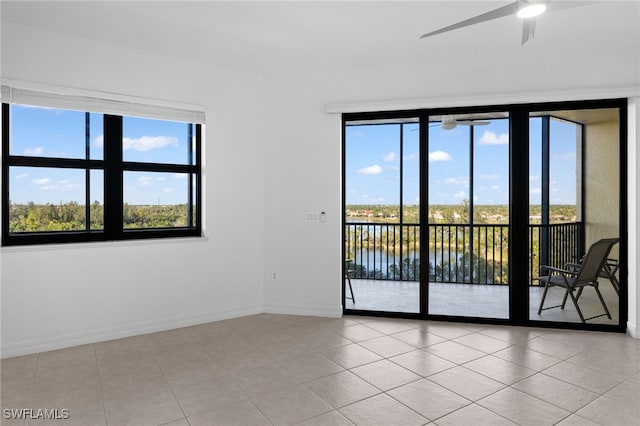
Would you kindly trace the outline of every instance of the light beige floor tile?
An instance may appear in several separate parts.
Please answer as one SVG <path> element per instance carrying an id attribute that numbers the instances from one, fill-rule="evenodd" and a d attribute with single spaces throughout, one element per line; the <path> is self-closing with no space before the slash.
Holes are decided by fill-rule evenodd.
<path id="1" fill-rule="evenodd" d="M 173 392 L 186 416 L 190 416 L 206 410 L 231 404 L 248 398 L 244 392 L 227 376 L 220 376 L 212 379 L 207 379 L 182 385 L 177 385 L 172 387 Z"/>
<path id="2" fill-rule="evenodd" d="M 337 347 L 347 345 L 353 343 L 352 341 L 334 332 L 324 332 L 316 333 L 305 331 L 299 336 L 296 337 L 313 349 L 319 349 Z"/>
<path id="3" fill-rule="evenodd" d="M 488 410 L 483 407 L 476 404 L 470 404 L 434 421 L 435 424 L 439 426 L 478 426 L 482 425 L 501 426 L 517 426 L 517 424 Z"/>
<path id="4" fill-rule="evenodd" d="M 279 365 L 275 364 L 274 365 L 263 367 L 259 367 L 249 370 L 232 374 L 231 379 L 250 397 L 256 396 L 262 394 L 294 385 L 301 381 Z"/>
<path id="5" fill-rule="evenodd" d="M 640 406 L 640 383 L 627 380 L 609 391 L 603 395 L 609 398 L 614 399 L 627 403 L 631 405 L 635 405 Z"/>
<path id="6" fill-rule="evenodd" d="M 591 368 L 605 374 L 617 376 L 626 379 L 640 371 L 640 365 L 637 361 L 640 356 L 640 352 L 636 354 L 626 354 L 624 355 L 619 352 L 613 352 L 609 350 L 600 349 L 597 345 L 593 348 L 580 353 L 568 359 L 569 362 Z"/>
<path id="7" fill-rule="evenodd" d="M 473 333 L 453 339 L 456 342 L 488 354 L 502 350 L 512 346 L 512 344 L 480 333 Z"/>
<path id="8" fill-rule="evenodd" d="M 447 341 L 445 342 L 430 346 L 424 349 L 425 350 L 444 359 L 457 364 L 463 364 L 472 360 L 483 357 L 486 353 L 452 341 Z"/>
<path id="9" fill-rule="evenodd" d="M 296 426 L 354 426 L 354 424 L 341 414 L 337 411 L 331 411 L 331 412 L 309 419 L 297 424 Z"/>
<path id="10" fill-rule="evenodd" d="M 176 352 L 155 357 L 155 359 L 166 378 L 171 383 L 184 378 L 200 376 L 205 376 L 212 377 L 226 374 L 226 370 L 221 365 L 206 354 L 206 352 L 200 350 L 193 352 Z"/>
<path id="11" fill-rule="evenodd" d="M 455 364 L 423 350 L 417 350 L 390 358 L 389 360 L 422 376 L 426 377 L 439 372 L 457 366 Z"/>
<path id="12" fill-rule="evenodd" d="M 555 425 L 557 426 L 603 426 L 599 424 L 574 414 L 572 414 L 560 422 Z"/>
<path id="13" fill-rule="evenodd" d="M 403 404 L 385 394 L 381 394 L 345 407 L 338 411 L 355 424 L 359 426 L 402 426 L 423 425 L 429 421 Z"/>
<path id="14" fill-rule="evenodd" d="M 38 360 L 38 354 L 2 359 L 0 361 L 0 376 L 3 384 L 6 381 L 28 381 L 32 380 L 35 374 Z"/>
<path id="15" fill-rule="evenodd" d="M 336 373 L 345 369 L 322 354 L 316 353 L 310 354 L 289 358 L 281 362 L 281 366 L 296 378 L 299 382 L 305 382 Z"/>
<path id="16" fill-rule="evenodd" d="M 446 339 L 442 337 L 427 332 L 421 328 L 415 328 L 394 334 L 391 336 L 403 342 L 418 348 L 422 348 L 439 343 L 446 341 Z"/>
<path id="17" fill-rule="evenodd" d="M 569 344 L 545 338 L 543 335 L 530 340 L 525 343 L 524 346 L 529 349 L 548 355 L 565 360 L 574 356 L 583 351 L 584 351 L 584 348 L 577 347 Z"/>
<path id="18" fill-rule="evenodd" d="M 152 353 L 143 336 L 133 336 L 104 342 L 96 343 L 95 346 L 96 357 L 99 365 L 101 366 L 115 362 L 124 362 L 150 358 Z"/>
<path id="19" fill-rule="evenodd" d="M 419 324 L 413 322 L 401 320 L 397 320 L 377 318 L 373 320 L 367 321 L 364 323 L 366 326 L 378 331 L 386 335 L 400 332 L 412 329 L 418 328 Z"/>
<path id="20" fill-rule="evenodd" d="M 505 385 L 476 372 L 467 369 L 463 367 L 457 367 L 429 376 L 430 380 L 472 401 L 476 401 L 502 389 L 506 387 Z"/>
<path id="21" fill-rule="evenodd" d="M 586 389 L 599 394 L 603 394 L 623 382 L 620 378 L 614 377 L 600 373 L 589 368 L 568 362 L 562 362 L 542 371 L 542 373 Z"/>
<path id="22" fill-rule="evenodd" d="M 250 400 L 245 400 L 221 407 L 216 408 L 202 412 L 193 416 L 188 417 L 188 421 L 191 426 L 270 426 L 271 424 Z"/>
<path id="23" fill-rule="evenodd" d="M 27 426 L 107 426 L 104 407 L 99 408 L 87 411 L 80 411 L 73 409 L 69 409 L 68 418 L 58 419 L 44 419 L 40 418 L 36 419 L 28 419 L 25 424 Z M 64 416 L 63 411 L 58 411 L 59 416 Z"/>
<path id="24" fill-rule="evenodd" d="M 93 344 L 79 346 L 40 353 L 38 360 L 38 364 L 36 374 L 40 371 L 49 371 L 55 369 L 75 368 L 82 365 L 89 366 L 96 366 L 96 356 L 94 346 Z"/>
<path id="25" fill-rule="evenodd" d="M 181 418 L 183 419 L 180 419 L 166 423 L 160 426 L 191 426 L 186 418 Z"/>
<path id="26" fill-rule="evenodd" d="M 472 402 L 457 394 L 448 390 L 441 386 L 432 382 L 427 379 L 422 379 L 392 390 L 388 392 L 390 396 L 411 408 L 429 420 L 435 420 L 467 405 Z"/>
<path id="27" fill-rule="evenodd" d="M 486 356 L 469 362 L 463 365 L 464 367 L 477 372 L 505 384 L 510 385 L 531 375 L 535 374 L 535 371 L 514 363 L 502 359 L 491 355 Z"/>
<path id="28" fill-rule="evenodd" d="M 71 411 L 76 412 L 88 411 L 101 408 L 103 405 L 103 398 L 101 389 L 97 379 L 91 382 L 69 381 L 68 380 L 64 383 L 57 381 L 43 383 L 39 385 L 35 383 L 24 402 L 27 407 L 43 408 L 56 407 L 65 408 Z"/>
<path id="29" fill-rule="evenodd" d="M 514 384 L 512 387 L 528 394 L 572 412 L 576 411 L 595 399 L 599 396 L 598 394 L 546 375 L 539 373 Z"/>
<path id="30" fill-rule="evenodd" d="M 628 379 L 630 381 L 636 383 L 640 383 L 640 373 L 638 373 Z"/>
<path id="31" fill-rule="evenodd" d="M 345 371 L 329 376 L 325 377 L 306 383 L 307 387 L 336 409 L 367 398 L 380 393 L 378 389 L 349 371 Z"/>
<path id="32" fill-rule="evenodd" d="M 294 386 L 259 396 L 252 399 L 253 402 L 262 413 L 266 416 L 269 421 L 275 425 L 292 425 L 328 412 L 334 410 L 331 406 L 302 384 Z"/>
<path id="33" fill-rule="evenodd" d="M 517 345 L 497 352 L 492 355 L 519 365 L 521 365 L 536 371 L 541 371 L 554 365 L 562 361 L 563 360 L 536 351 L 530 350 L 523 346 Z"/>
<path id="34" fill-rule="evenodd" d="M 180 419 L 184 417 L 184 415 L 172 393 L 169 391 L 165 391 L 141 397 L 123 400 L 113 403 L 106 402 L 105 410 L 108 424 L 111 425 L 126 426 L 130 425 L 141 426 L 154 426 Z"/>
<path id="35" fill-rule="evenodd" d="M 488 327 L 478 332 L 481 334 L 486 335 L 515 345 L 524 343 L 533 338 L 540 336 L 542 332 L 532 329 L 517 327 L 505 327 L 501 326 L 499 327 Z"/>
<path id="36" fill-rule="evenodd" d="M 348 369 L 380 360 L 382 359 L 382 357 L 357 344 L 350 344 L 344 346 L 322 350 L 320 351 L 327 357 L 343 367 Z"/>
<path id="37" fill-rule="evenodd" d="M 361 342 L 359 344 L 369 350 L 385 358 L 391 357 L 397 355 L 415 350 L 415 347 L 401 341 L 390 336 L 384 336 Z"/>
<path id="38" fill-rule="evenodd" d="M 637 426 L 640 418 L 640 405 L 636 404 L 632 405 L 622 401 L 603 396 L 601 396 L 575 413 L 579 416 L 603 425 L 630 426 Z"/>
<path id="39" fill-rule="evenodd" d="M 129 372 L 106 376 L 101 375 L 100 380 L 104 400 L 128 400 L 134 398 L 152 394 L 169 389 L 168 383 L 159 368 L 155 365 L 148 364 L 144 367 Z"/>
<path id="40" fill-rule="evenodd" d="M 462 326 L 436 322 L 427 321 L 419 327 L 424 331 L 442 337 L 446 339 L 452 339 L 466 335 L 474 332 L 468 328 L 465 328 Z"/>
<path id="41" fill-rule="evenodd" d="M 421 378 L 422 377 L 402 367 L 387 360 L 383 360 L 351 369 L 350 371 L 380 389 L 386 391 L 406 384 Z"/>
<path id="42" fill-rule="evenodd" d="M 143 335 L 150 349 L 155 355 L 177 351 L 181 351 L 198 347 L 199 343 L 187 328 L 182 328 L 178 329 L 170 330 Z"/>
<path id="43" fill-rule="evenodd" d="M 367 326 L 363 324 L 353 325 L 354 326 L 345 327 L 337 331 L 341 335 L 350 340 L 356 342 L 373 339 L 379 337 L 383 336 L 384 334 Z"/>
<path id="44" fill-rule="evenodd" d="M 478 404 L 512 421 L 521 425 L 553 425 L 571 414 L 567 411 L 512 388 L 506 388 L 478 401 Z"/>

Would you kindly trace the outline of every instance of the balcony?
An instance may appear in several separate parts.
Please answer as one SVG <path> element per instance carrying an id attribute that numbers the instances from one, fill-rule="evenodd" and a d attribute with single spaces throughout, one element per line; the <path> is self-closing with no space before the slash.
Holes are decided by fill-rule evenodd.
<path id="1" fill-rule="evenodd" d="M 421 229 L 429 231 L 428 266 L 429 314 L 508 319 L 509 315 L 509 255 L 508 251 L 509 227 L 505 224 L 462 225 L 458 224 L 430 224 Z M 358 223 L 347 223 L 345 231 L 346 255 L 350 261 L 351 277 L 356 303 L 347 298 L 344 308 L 351 309 L 392 312 L 419 313 L 420 245 L 420 226 L 416 224 Z M 545 310 L 539 317 L 537 311 L 543 288 L 536 279 L 541 264 L 562 267 L 569 262 L 576 262 L 584 253 L 583 226 L 581 222 L 545 225 L 531 224 L 529 228 L 529 278 L 530 318 L 552 321 L 577 322 L 579 318 L 573 308 Z M 599 286 L 614 319 L 600 318 L 595 322 L 612 323 L 618 320 L 618 297 L 610 283 L 604 282 Z M 579 302 L 586 315 L 600 313 L 601 307 L 594 293 L 586 291 Z M 561 303 L 563 293 L 560 289 L 550 289 L 548 306 Z"/>

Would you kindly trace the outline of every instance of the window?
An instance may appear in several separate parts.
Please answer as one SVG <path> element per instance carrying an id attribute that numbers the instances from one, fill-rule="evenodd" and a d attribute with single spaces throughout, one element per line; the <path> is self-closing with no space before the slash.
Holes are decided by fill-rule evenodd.
<path id="1" fill-rule="evenodd" d="M 54 108 L 25 105 L 18 103 L 2 103 L 3 200 L 2 245 L 14 245 L 168 237 L 200 236 L 201 232 L 200 162 L 201 124 Z"/>

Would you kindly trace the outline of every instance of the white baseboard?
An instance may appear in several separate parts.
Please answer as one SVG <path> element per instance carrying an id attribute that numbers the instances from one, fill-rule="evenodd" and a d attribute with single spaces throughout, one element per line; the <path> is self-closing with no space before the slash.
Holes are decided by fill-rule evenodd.
<path id="1" fill-rule="evenodd" d="M 640 329 L 639 331 L 636 325 L 637 324 L 630 323 L 632 322 L 627 322 L 627 334 L 628 334 L 632 337 L 638 339 L 640 339 Z"/>
<path id="2" fill-rule="evenodd" d="M 342 305 L 320 307 L 316 306 L 297 305 L 279 304 L 265 304 L 264 309 L 265 313 L 279 314 L 296 315 L 319 316 L 321 317 L 338 318 L 342 317 Z"/>
<path id="3" fill-rule="evenodd" d="M 256 314 L 263 313 L 262 305 L 249 305 L 232 310 L 188 317 L 178 317 L 153 321 L 147 321 L 109 328 L 89 330 L 81 333 L 73 333 L 40 339 L 16 342 L 2 345 L 0 355 L 2 359 L 87 344 L 161 331 L 185 327 L 211 322 Z"/>

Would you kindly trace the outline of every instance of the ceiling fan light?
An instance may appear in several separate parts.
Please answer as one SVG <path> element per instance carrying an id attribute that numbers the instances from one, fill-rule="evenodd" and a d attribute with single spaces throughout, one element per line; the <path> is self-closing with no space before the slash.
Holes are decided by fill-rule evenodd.
<path id="1" fill-rule="evenodd" d="M 454 116 L 452 115 L 444 115 L 443 117 L 442 115 L 442 120 L 441 125 L 442 129 L 449 130 L 453 129 L 457 126 L 457 122 Z"/>
<path id="2" fill-rule="evenodd" d="M 529 4 L 519 9 L 516 15 L 521 18 L 530 18 L 535 17 L 543 13 L 546 9 L 546 5 L 542 3 L 532 3 L 534 4 Z"/>

